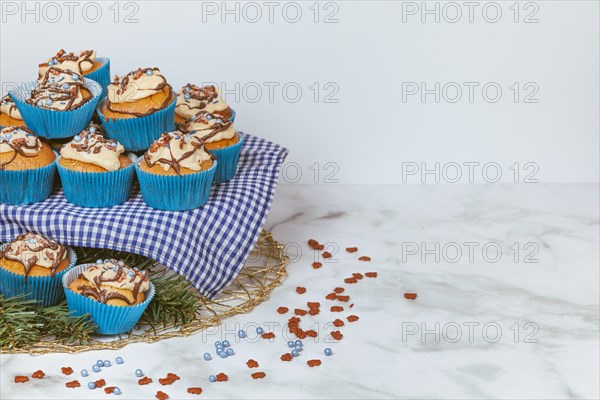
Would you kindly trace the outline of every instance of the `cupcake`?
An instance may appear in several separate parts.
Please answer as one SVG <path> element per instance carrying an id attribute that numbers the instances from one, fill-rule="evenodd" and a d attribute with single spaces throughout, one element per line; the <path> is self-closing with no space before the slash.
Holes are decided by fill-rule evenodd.
<path id="1" fill-rule="evenodd" d="M 15 204 L 30 204 L 40 202 L 48 198 L 51 193 L 56 169 L 55 160 L 55 155 L 48 144 L 44 143 L 26 127 L 6 127 L 0 131 L 0 203 Z"/>
<path id="2" fill-rule="evenodd" d="M 205 149 L 202 141 L 180 131 L 166 133 L 153 143 L 143 157 L 136 165 L 136 170 L 144 202 L 151 207 L 158 209 L 177 211 L 193 209 L 204 205 L 208 199 L 217 164 Z"/>
<path id="3" fill-rule="evenodd" d="M 64 276 L 63 283 L 69 309 L 74 316 L 88 314 L 97 327 L 98 334 L 117 334 L 126 332 L 132 329 L 139 320 L 148 304 L 152 299 L 155 292 L 154 287 L 149 280 L 146 272 L 127 266 L 124 262 L 113 259 L 99 260 L 94 264 L 85 264 L 77 266 Z"/>
<path id="4" fill-rule="evenodd" d="M 221 98 L 219 90 L 216 86 L 212 85 L 201 87 L 188 83 L 186 86 L 182 87 L 181 92 L 177 94 L 177 101 L 175 111 L 175 120 L 176 124 L 181 124 L 195 116 L 199 111 L 206 111 L 213 114 L 217 114 L 222 118 L 233 122 L 235 115 L 232 109 Z"/>
<path id="5" fill-rule="evenodd" d="M 124 203 L 130 196 L 134 173 L 133 162 L 123 154 L 125 150 L 123 146 L 116 141 L 107 139 L 99 133 L 99 126 L 92 124 L 87 128 L 77 135 L 69 142 L 62 146 L 57 166 L 62 182 L 66 199 L 72 203 L 84 207 L 108 207 Z"/>
<path id="6" fill-rule="evenodd" d="M 25 294 L 27 298 L 37 300 L 38 304 L 45 306 L 55 305 L 65 297 L 61 282 L 63 276 L 76 262 L 76 255 L 71 249 L 35 233 L 26 233 L 19 236 L 10 243 L 0 246 L 0 290 L 5 297 L 11 297 Z"/>
<path id="7" fill-rule="evenodd" d="M 102 57 L 97 59 L 95 50 L 87 50 L 81 51 L 78 56 L 72 52 L 66 53 L 64 49 L 60 49 L 55 56 L 48 59 L 45 63 L 39 64 L 39 73 L 40 79 L 44 76 L 48 69 L 53 66 L 67 68 L 73 71 L 78 72 L 87 78 L 96 81 L 105 91 L 110 82 L 110 59 Z"/>
<path id="8" fill-rule="evenodd" d="M 25 126 L 23 119 L 14 102 L 8 94 L 1 99 L 0 104 L 0 128 L 8 126 Z"/>
<path id="9" fill-rule="evenodd" d="M 108 87 L 107 99 L 103 100 L 98 108 L 98 114 L 109 138 L 114 139 L 123 144 L 126 149 L 132 151 L 145 150 L 164 132 L 172 131 L 174 127 L 174 112 L 176 101 L 174 92 L 158 68 L 139 69 L 131 72 L 122 78 L 116 76 L 113 82 Z"/>
<path id="10" fill-rule="evenodd" d="M 80 73 L 72 69 L 73 65 L 67 64 L 67 67 L 50 66 L 38 81 L 26 83 L 9 92 L 26 125 L 37 135 L 49 139 L 63 138 L 73 136 L 85 128 L 90 121 L 101 94 L 102 90 L 99 84 L 89 79 L 84 79 Z"/>
<path id="11" fill-rule="evenodd" d="M 181 131 L 189 134 L 204 143 L 206 150 L 215 155 L 218 165 L 215 175 L 215 183 L 222 183 L 232 179 L 235 176 L 240 153 L 243 145 L 243 137 L 236 132 L 231 121 L 223 119 L 219 114 L 211 113 L 207 111 L 201 111 L 184 123 L 179 125 Z"/>

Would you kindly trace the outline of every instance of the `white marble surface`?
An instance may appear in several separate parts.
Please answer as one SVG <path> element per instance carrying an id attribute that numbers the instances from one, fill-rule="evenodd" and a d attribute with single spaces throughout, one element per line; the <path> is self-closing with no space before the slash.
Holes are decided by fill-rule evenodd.
<path id="1" fill-rule="evenodd" d="M 227 320 L 220 329 L 152 344 L 132 345 L 120 351 L 89 352 L 75 355 L 1 356 L 1 399 L 102 399 L 110 397 L 97 390 L 64 388 L 67 377 L 60 374 L 60 367 L 89 368 L 94 361 L 122 356 L 127 362 L 93 375 L 121 388 L 126 399 L 150 399 L 160 389 L 177 398 L 492 398 L 599 398 L 599 185 L 522 185 L 294 186 L 280 186 L 268 223 L 278 240 L 287 243 L 293 257 L 298 242 L 304 254 L 289 267 L 289 278 L 256 310 Z M 274 311 L 278 306 L 298 307 L 310 299 L 322 302 L 322 313 L 313 319 L 303 318 L 304 330 L 313 320 L 321 333 L 318 343 L 305 340 L 305 352 L 290 364 L 280 361 L 278 356 L 287 350 L 281 331 L 289 315 L 281 316 Z M 360 320 L 341 329 L 345 337 L 338 343 L 327 343 L 328 322 L 339 316 L 329 312 L 324 296 L 353 272 L 362 272 L 376 270 L 380 277 L 345 286 Z M 252 341 L 233 343 L 237 356 L 205 362 L 201 354 L 212 349 L 214 341 L 226 338 L 234 342 L 236 329 L 249 323 L 275 323 L 276 341 Z M 328 263 L 318 271 L 309 267 L 315 255 L 305 245 L 307 238 L 361 248 L 354 256 L 340 250 L 337 263 Z M 423 242 L 431 249 L 437 244 L 449 251 L 436 262 L 432 253 L 422 263 L 420 250 L 413 256 L 415 243 L 423 250 Z M 18 385 L 11 382 L 16 374 L 29 374 L 40 367 L 48 374 L 46 379 Z M 244 362 L 250 357 L 258 361 L 267 378 L 253 381 Z M 151 386 L 137 386 L 133 371 L 139 367 L 156 382 Z M 183 378 L 172 386 L 162 387 L 156 381 L 173 371 Z M 208 383 L 209 374 L 227 372 L 231 382 Z M 205 391 L 200 397 L 185 393 L 188 386 L 201 386 Z M 324 364 L 317 368 L 307 368 L 306 360 L 319 357 Z M 490 262 L 496 244 L 504 250 L 498 262 Z M 523 262 L 537 244 L 536 263 Z M 409 329 L 431 330 L 424 338 L 420 333 L 403 336 Z M 458 262 L 451 262 L 457 245 L 464 251 Z M 471 263 L 466 242 L 477 242 Z M 356 261 L 358 254 L 372 256 L 370 264 Z M 417 300 L 403 299 L 403 292 L 418 292 Z M 299 296 L 294 290 L 299 284 L 308 288 L 308 293 Z M 521 250 L 516 261 L 510 247 L 516 242 Z M 335 354 L 327 358 L 321 354 L 324 347 L 331 347 Z M 480 251 L 486 243 L 489 251 L 486 260 Z M 455 341 L 457 325 L 463 336 Z M 438 322 L 440 338 L 433 333 Z M 89 381 L 74 374 L 83 384 Z M 496 339 L 498 326 L 502 332 Z"/>

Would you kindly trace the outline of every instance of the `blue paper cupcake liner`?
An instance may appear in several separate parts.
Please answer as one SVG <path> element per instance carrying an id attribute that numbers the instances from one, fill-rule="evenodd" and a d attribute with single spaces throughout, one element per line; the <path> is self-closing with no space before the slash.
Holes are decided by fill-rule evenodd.
<path id="1" fill-rule="evenodd" d="M 236 113 L 234 109 L 230 107 L 231 111 L 231 115 L 230 120 L 232 123 L 235 121 Z"/>
<path id="2" fill-rule="evenodd" d="M 90 91 L 93 97 L 78 108 L 71 110 L 64 111 L 40 108 L 25 102 L 30 96 L 31 92 L 37 85 L 37 81 L 27 82 L 12 90 L 9 93 L 21 115 L 26 126 L 39 136 L 48 139 L 59 139 L 73 136 L 79 133 L 87 127 L 99 102 L 103 92 L 101 86 L 96 82 L 90 79 L 84 78 L 84 87 Z"/>
<path id="3" fill-rule="evenodd" d="M 131 306 L 117 306 L 100 303 L 93 298 L 89 298 L 73 291 L 68 288 L 69 284 L 75 280 L 87 267 L 95 264 L 82 264 L 75 267 L 65 274 L 62 280 L 62 284 L 66 296 L 68 307 L 72 315 L 77 316 L 88 314 L 97 327 L 97 333 L 109 335 L 124 333 L 133 329 L 143 314 L 147 306 L 153 298 L 155 294 L 155 286 L 150 282 L 150 287 L 145 293 L 146 298 L 144 302 Z"/>
<path id="4" fill-rule="evenodd" d="M 215 183 L 219 184 L 230 180 L 235 176 L 240 155 L 244 142 L 243 136 L 238 133 L 239 140 L 236 144 L 220 149 L 206 151 L 215 155 L 218 163 L 214 179 Z"/>
<path id="5" fill-rule="evenodd" d="M 133 182 L 134 174 L 134 167 L 133 163 L 126 167 L 115 171 L 99 172 L 82 172 L 71 170 L 62 166 L 57 159 L 56 163 L 63 187 L 65 196 L 69 202 L 82 207 L 109 207 L 124 203 L 129 199 Z"/>
<path id="6" fill-rule="evenodd" d="M 84 75 L 84 77 L 92 80 L 96 82 L 101 86 L 103 90 L 102 97 L 105 97 L 107 94 L 107 86 L 111 83 L 110 72 L 110 59 L 105 57 L 96 58 L 96 61 L 104 63 L 101 67 L 90 73 Z"/>
<path id="7" fill-rule="evenodd" d="M 99 117 L 106 131 L 107 137 L 115 140 L 122 144 L 127 151 L 138 151 L 148 149 L 153 142 L 160 137 L 161 134 L 175 130 L 174 115 L 175 111 L 176 99 L 165 108 L 146 116 L 140 117 L 113 119 L 107 118 L 100 112 L 106 99 L 100 102 L 97 111 Z"/>
<path id="8" fill-rule="evenodd" d="M 49 276 L 39 277 L 41 276 L 29 276 L 26 280 L 24 275 L 17 274 L 0 267 L 0 291 L 5 298 L 26 294 L 27 299 L 37 300 L 37 304 L 45 307 L 55 305 L 65 298 L 62 283 L 62 279 L 64 275 L 74 267 L 77 261 L 76 253 L 69 247 L 65 246 L 67 250 L 67 257 L 70 262 L 69 267 L 62 271 L 55 274 L 53 277 Z M 0 250 L 4 250 L 9 244 L 0 245 Z"/>
<path id="9" fill-rule="evenodd" d="M 8 170 L 0 170 L 0 203 L 15 205 L 31 204 L 41 202 L 47 199 L 51 194 L 53 189 L 53 185 L 56 169 L 56 160 L 51 163 L 43 167 L 33 169 L 16 171 Z"/>
<path id="10" fill-rule="evenodd" d="M 212 167 L 207 170 L 180 176 L 176 175 L 172 176 L 152 174 L 141 170 L 136 162 L 135 166 L 144 202 L 149 206 L 156 209 L 174 211 L 183 211 L 198 208 L 204 205 L 208 200 L 215 172 L 218 167 L 218 162 L 214 161 Z"/>

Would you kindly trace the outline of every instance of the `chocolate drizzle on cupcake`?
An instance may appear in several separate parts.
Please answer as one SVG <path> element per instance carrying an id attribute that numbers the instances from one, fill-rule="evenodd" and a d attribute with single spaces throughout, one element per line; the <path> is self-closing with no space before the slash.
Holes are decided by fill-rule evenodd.
<path id="1" fill-rule="evenodd" d="M 190 120 L 180 125 L 179 129 L 183 132 L 191 134 L 197 139 L 207 143 L 218 140 L 225 139 L 229 139 L 234 136 L 235 132 L 232 126 L 232 122 L 228 120 L 224 120 L 221 115 L 210 113 L 206 111 L 200 111 Z"/>
<path id="2" fill-rule="evenodd" d="M 202 162 L 215 157 L 205 151 L 203 141 L 192 137 L 191 135 L 176 131 L 174 132 L 165 133 L 151 145 L 149 149 L 144 155 L 144 159 L 148 166 L 152 167 L 157 164 L 162 166 L 166 170 L 171 168 L 179 175 L 181 175 L 181 168 L 187 168 L 194 171 L 200 171 Z"/>
<path id="3" fill-rule="evenodd" d="M 79 278 L 90 282 L 91 286 L 85 285 L 81 285 L 77 287 L 83 296 L 90 297 L 101 303 L 106 304 L 109 300 L 114 299 L 122 300 L 130 305 L 134 305 L 139 293 L 148 290 L 149 284 L 147 273 L 129 267 L 121 261 L 113 260 L 99 260 L 96 265 L 92 265 L 79 275 Z M 132 292 L 133 301 L 123 294 L 117 290 L 128 290 Z"/>
<path id="4" fill-rule="evenodd" d="M 80 74 L 68 69 L 64 69 L 57 67 L 50 67 L 44 76 L 40 80 L 36 89 L 31 92 L 31 96 L 26 102 L 41 108 L 59 110 L 70 110 L 80 107 L 87 99 L 88 95 L 84 95 L 84 90 L 83 78 Z"/>
<path id="5" fill-rule="evenodd" d="M 33 157 L 37 155 L 42 148 L 42 144 L 39 138 L 28 129 L 24 127 L 8 127 L 0 130 L 0 153 L 13 152 L 13 156 L 8 161 L 0 162 L 0 170 L 2 170 L 16 158 L 18 154 L 25 157 Z"/>
<path id="6" fill-rule="evenodd" d="M 158 68 L 139 68 L 121 78 L 116 74 L 111 85 L 107 88 L 108 94 L 108 101 L 106 106 L 110 111 L 123 114 L 133 115 L 139 117 L 151 114 L 168 106 L 173 100 L 172 89 Z M 151 108 L 144 112 L 125 110 L 111 106 L 112 103 L 118 104 L 134 102 L 151 96 L 165 90 L 163 89 L 168 88 L 168 94 L 161 105 L 157 108 Z"/>
<path id="7" fill-rule="evenodd" d="M 189 83 L 181 89 L 181 92 L 177 94 L 176 114 L 185 119 L 191 118 L 200 111 L 205 110 L 209 112 L 218 114 L 226 119 L 231 118 L 231 110 L 227 104 L 221 99 L 218 88 L 213 85 L 209 85 L 202 87 Z"/>
<path id="8" fill-rule="evenodd" d="M 96 57 L 96 52 L 93 50 L 87 50 L 81 51 L 79 55 L 75 55 L 73 52 L 67 53 L 63 48 L 57 52 L 55 56 L 51 58 L 45 63 L 39 64 L 39 73 L 41 78 L 44 75 L 48 68 L 54 66 L 68 67 L 74 66 L 77 68 L 77 72 L 84 73 L 92 69 L 94 65 Z"/>
<path id="9" fill-rule="evenodd" d="M 11 96 L 7 95 L 2 98 L 2 99 L 0 103 L 0 113 L 2 113 L 6 114 L 13 119 L 22 120 L 22 117 L 16 106 L 14 102 L 10 97 Z"/>
<path id="10" fill-rule="evenodd" d="M 34 233 L 29 232 L 19 236 L 4 249 L 4 251 L 0 251 L 0 258 L 4 257 L 9 260 L 20 262 L 24 265 L 26 278 L 28 277 L 34 265 L 38 265 L 43 267 L 50 268 L 50 275 L 54 276 L 59 265 L 66 258 L 66 251 L 65 247 Z"/>
<path id="11" fill-rule="evenodd" d="M 109 171 L 114 171 L 120 168 L 119 156 L 125 151 L 124 147 L 116 141 L 107 139 L 99 133 L 99 126 L 91 123 L 88 128 L 77 135 L 69 142 L 64 145 L 60 150 L 61 156 L 67 159 L 76 160 L 97 165 Z"/>

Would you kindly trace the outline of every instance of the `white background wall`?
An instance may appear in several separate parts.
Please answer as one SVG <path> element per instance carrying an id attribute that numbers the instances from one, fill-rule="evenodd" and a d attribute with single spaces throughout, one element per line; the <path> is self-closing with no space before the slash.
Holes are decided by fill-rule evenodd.
<path id="1" fill-rule="evenodd" d="M 170 1 L 100 2 L 15 2 L 3 0 L 0 47 L 0 78 L 4 90 L 14 82 L 36 79 L 37 64 L 64 47 L 67 51 L 92 48 L 111 58 L 112 73 L 125 73 L 140 66 L 158 66 L 177 89 L 185 83 L 217 82 L 223 86 L 226 99 L 238 112 L 237 128 L 282 144 L 291 150 L 284 177 L 288 182 L 393 183 L 436 182 L 435 174 L 421 175 L 422 169 L 439 167 L 441 183 L 455 180 L 458 165 L 463 175 L 458 182 L 469 182 L 469 164 L 476 182 L 493 181 L 498 170 L 504 182 L 535 180 L 542 182 L 597 182 L 599 178 L 599 9 L 596 1 L 487 2 L 405 2 L 383 1 L 287 2 L 174 2 Z M 433 91 L 439 82 L 439 103 L 433 93 L 408 95 L 422 84 Z M 424 6 L 439 13 L 423 14 Z M 466 82 L 474 88 L 472 100 Z M 461 88 L 462 96 L 457 99 L 457 87 Z"/>

